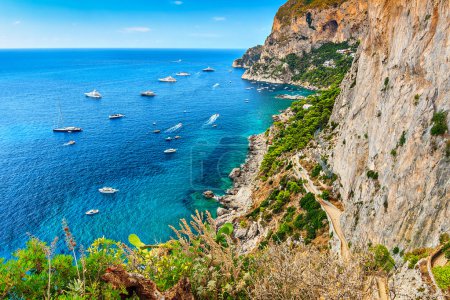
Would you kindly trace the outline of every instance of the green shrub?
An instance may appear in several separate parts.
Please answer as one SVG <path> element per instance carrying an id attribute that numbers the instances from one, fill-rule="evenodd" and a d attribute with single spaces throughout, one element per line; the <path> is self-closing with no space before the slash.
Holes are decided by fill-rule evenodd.
<path id="1" fill-rule="evenodd" d="M 445 265 L 447 266 L 442 266 L 434 267 L 432 270 L 434 276 L 439 287 L 443 290 L 450 288 L 450 265 Z"/>
<path id="2" fill-rule="evenodd" d="M 376 180 L 378 179 L 378 172 L 372 171 L 374 170 L 369 170 L 368 172 L 367 170 L 367 174 L 366 172 L 368 178 L 370 178 Z"/>
<path id="3" fill-rule="evenodd" d="M 395 254 L 399 254 L 400 250 L 398 246 L 394 247 L 392 251 L 393 253 L 393 254 L 397 255 Z"/>
<path id="4" fill-rule="evenodd" d="M 387 248 L 383 245 L 380 245 L 380 244 L 375 246 L 371 247 L 370 251 L 373 252 L 374 256 L 374 262 L 375 266 L 382 269 L 387 272 L 389 272 L 393 269 L 395 265 L 395 261 L 394 260 L 391 256 Z"/>
<path id="5" fill-rule="evenodd" d="M 403 131 L 398 144 L 399 146 L 403 146 L 405 144 L 406 140 L 406 133 L 407 132 Z"/>
<path id="6" fill-rule="evenodd" d="M 435 113 L 432 119 L 432 120 L 434 124 L 432 128 L 431 129 L 431 134 L 434 135 L 441 135 L 445 133 L 448 129 L 447 124 L 447 113 L 443 111 L 441 111 L 436 113 Z"/>
<path id="7" fill-rule="evenodd" d="M 328 190 L 324 190 L 321 195 L 322 199 L 327 200 L 331 199 L 330 198 L 330 192 Z"/>
<path id="8" fill-rule="evenodd" d="M 316 164 L 312 171 L 311 172 L 311 177 L 315 178 L 315 177 L 319 176 L 319 175 L 322 170 L 322 166 L 320 164 Z"/>
<path id="9" fill-rule="evenodd" d="M 300 206 L 307 211 L 320 208 L 320 204 L 316 201 L 314 194 L 313 194 L 309 192 L 310 193 L 308 193 L 300 199 Z"/>

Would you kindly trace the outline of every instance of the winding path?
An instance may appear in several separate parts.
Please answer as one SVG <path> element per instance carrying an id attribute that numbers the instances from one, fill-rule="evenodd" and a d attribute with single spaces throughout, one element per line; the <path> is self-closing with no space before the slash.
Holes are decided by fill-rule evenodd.
<path id="1" fill-rule="evenodd" d="M 313 193 L 320 204 L 322 208 L 326 213 L 331 221 L 332 230 L 337 236 L 340 242 L 340 252 L 341 256 L 344 261 L 348 261 L 351 257 L 349 247 L 342 230 L 340 223 L 340 219 L 342 212 L 338 208 L 328 201 L 321 199 L 320 196 L 321 193 L 314 184 L 310 178 L 307 172 L 300 163 L 298 155 L 294 155 L 294 163 L 295 167 L 293 168 L 296 175 L 301 178 L 304 182 L 304 186 L 307 191 Z M 386 278 L 377 276 L 376 279 L 379 295 L 380 300 L 390 300 L 387 285 Z"/>

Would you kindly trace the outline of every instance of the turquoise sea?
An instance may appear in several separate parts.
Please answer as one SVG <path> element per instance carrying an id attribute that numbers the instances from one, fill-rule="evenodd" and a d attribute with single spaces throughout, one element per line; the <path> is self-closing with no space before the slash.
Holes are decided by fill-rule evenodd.
<path id="1" fill-rule="evenodd" d="M 187 218 L 196 210 L 211 210 L 214 214 L 217 204 L 214 200 L 204 199 L 201 194 L 205 189 L 222 195 L 231 184 L 227 176 L 232 169 L 244 162 L 247 152 L 248 136 L 265 131 L 272 121 L 271 116 L 288 107 L 291 101 L 275 99 L 275 95 L 295 88 L 248 82 L 241 79 L 243 70 L 231 69 L 232 60 L 242 55 L 243 50 L 120 50 L 0 50 L 0 197 L 0 256 L 10 256 L 12 251 L 25 245 L 29 233 L 49 243 L 56 236 L 60 236 L 59 249 L 64 250 L 61 225 L 62 218 L 66 218 L 78 242 L 86 247 L 97 237 L 104 237 L 125 241 L 130 233 L 137 233 L 145 243 L 154 243 L 167 240 L 172 234 L 168 224 L 177 225 L 180 218 Z M 80 126 L 84 132 L 68 134 L 51 132 L 58 120 L 60 106 L 65 126 Z M 161 83 L 156 80 L 178 72 L 190 72 L 190 77 L 177 77 L 178 83 Z M 107 185 L 119 189 L 115 195 L 102 195 L 97 189 Z M 84 97 L 84 93 L 96 89 L 104 96 L 100 101 Z M 153 98 L 140 97 L 140 91 L 152 90 L 158 95 Z M 220 114 L 215 125 L 203 125 L 215 113 Z M 167 133 L 163 131 L 179 123 L 184 124 L 177 132 Z M 121 112 L 127 117 L 110 121 L 108 115 Z M 99 209 L 100 213 L 94 216 L 84 215 L 89 209 Z M 177 152 L 169 155 L 162 152 L 168 148 L 176 148 Z M 168 142 L 164 138 L 176 135 L 182 138 Z M 200 71 L 209 66 L 217 71 L 209 73 Z M 71 139 L 77 143 L 71 147 L 63 145 Z M 296 94 L 308 94 L 307 90 L 294 90 Z M 256 89 L 263 86 L 271 87 L 260 91 Z M 151 133 L 160 128 L 161 134 Z"/>

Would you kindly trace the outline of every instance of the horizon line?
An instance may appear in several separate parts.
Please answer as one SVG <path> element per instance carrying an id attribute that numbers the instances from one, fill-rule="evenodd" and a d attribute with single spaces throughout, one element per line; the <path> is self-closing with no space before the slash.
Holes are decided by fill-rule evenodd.
<path id="1" fill-rule="evenodd" d="M 180 47 L 164 47 L 166 48 L 160 47 L 21 47 L 23 48 L 17 47 L 13 47 L 9 48 L 0 48 L 0 51 L 9 50 L 246 50 L 250 48 L 209 48 L 205 47 L 193 48 L 188 47 L 184 48 Z"/>

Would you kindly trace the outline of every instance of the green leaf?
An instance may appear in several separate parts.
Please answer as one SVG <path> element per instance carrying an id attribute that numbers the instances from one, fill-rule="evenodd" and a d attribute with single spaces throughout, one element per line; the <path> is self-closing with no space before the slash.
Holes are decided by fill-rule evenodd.
<path id="1" fill-rule="evenodd" d="M 232 233 L 234 228 L 232 223 L 224 223 L 219 229 L 217 233 L 217 235 L 222 235 L 222 234 L 230 236 Z"/>
<path id="2" fill-rule="evenodd" d="M 145 245 L 136 234 L 130 234 L 128 238 L 129 242 L 134 246 L 139 249 L 141 249 L 141 247 L 145 246 Z"/>

